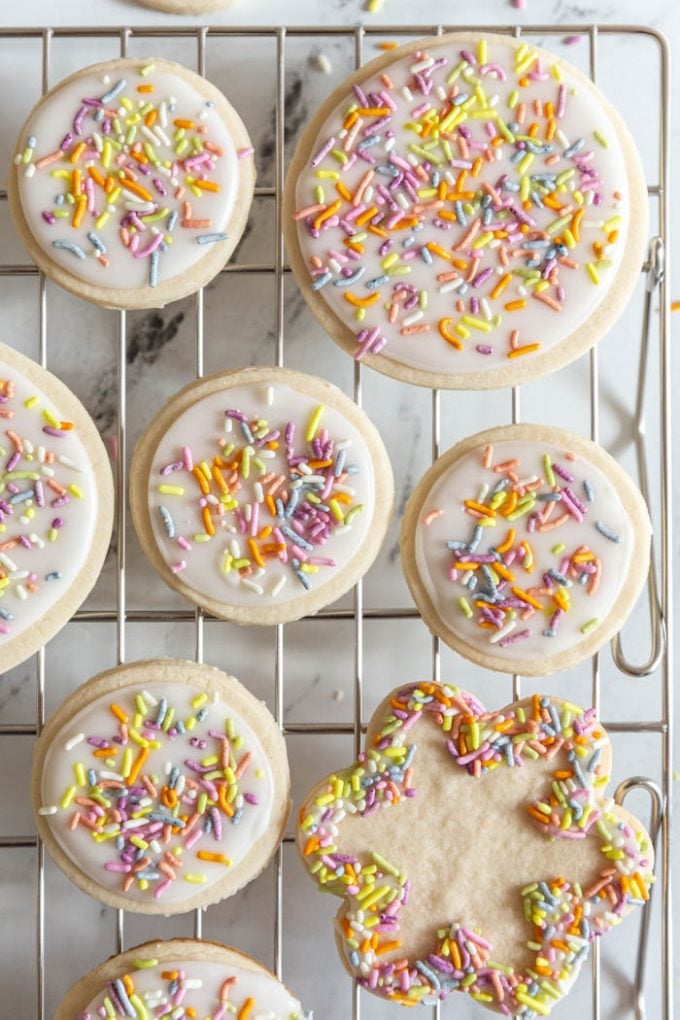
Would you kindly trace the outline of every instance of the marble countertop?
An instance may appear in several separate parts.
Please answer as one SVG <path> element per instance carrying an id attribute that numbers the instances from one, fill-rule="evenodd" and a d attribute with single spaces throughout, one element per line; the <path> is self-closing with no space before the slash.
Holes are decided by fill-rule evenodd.
<path id="1" fill-rule="evenodd" d="M 291 0 L 287 25 L 420 24 L 521 24 L 644 23 L 664 31 L 676 52 L 680 47 L 680 9 L 675 1 L 529 0 L 521 12 L 506 0 L 477 0 L 474 6 L 430 0 L 386 0 L 377 14 L 365 13 L 363 0 Z M 330 925 L 335 902 L 315 894 L 289 845 L 284 848 L 284 979 L 321 1020 L 349 1020 L 352 990 L 335 954 Z M 105 437 L 115 434 L 117 410 L 116 353 L 118 318 L 48 285 L 48 364 L 84 401 Z M 188 299 L 158 311 L 128 315 L 127 358 L 129 447 L 162 402 L 193 377 L 195 362 L 195 301 Z M 352 624 L 315 621 L 285 628 L 285 721 L 353 720 L 354 664 Z M 114 914 L 74 889 L 48 860 L 46 867 L 46 1014 L 49 1018 L 68 985 L 114 950 Z M 272 277 L 224 275 L 206 289 L 206 371 L 274 360 L 274 314 Z M 0 986 L 3 1017 L 34 1017 L 35 851 L 1 849 L 0 854 Z M 241 111 L 254 141 L 261 184 L 273 184 L 274 48 L 272 40 L 207 42 L 208 74 Z M 380 429 L 395 463 L 399 509 L 430 458 L 430 394 L 364 371 L 364 405 Z M 600 40 L 599 83 L 621 108 L 638 141 L 650 181 L 657 172 L 654 121 L 659 102 L 653 41 L 619 37 Z M 628 313 L 600 345 L 600 433 L 602 442 L 635 475 L 631 425 L 638 363 L 642 287 Z M 365 626 L 364 719 L 392 686 L 431 673 L 432 642 L 423 624 L 415 621 L 369 621 Z M 288 40 L 285 83 L 287 149 L 322 98 L 352 67 L 353 51 L 349 37 Z M 117 649 L 114 624 L 71 623 L 47 647 L 46 713 L 89 675 L 115 664 Z M 96 12 L 97 25 L 166 25 L 195 22 L 154 12 L 129 0 L 38 0 L 26 5 L 0 0 L 0 25 L 86 25 Z M 273 873 L 270 869 L 240 895 L 206 912 L 204 935 L 231 943 L 271 965 L 273 950 Z M 205 659 L 235 674 L 273 705 L 274 634 L 210 622 L 205 629 Z M 351 360 L 320 334 L 291 279 L 285 287 L 286 364 L 328 377 L 351 393 Z M 0 41 L 0 85 L 6 100 L 0 125 L 0 177 L 4 177 L 15 133 L 40 91 L 39 43 Z M 587 358 L 557 375 L 524 388 L 521 416 L 589 431 Z M 31 737 L 0 739 L 0 834 L 16 836 L 33 833 L 27 790 Z M 633 919 L 607 938 L 603 951 L 602 1018 L 620 1020 L 634 1016 L 629 984 L 634 967 L 637 921 Z M 614 721 L 660 717 L 660 677 L 635 682 L 618 674 L 606 649 L 602 656 L 602 715 Z M 442 449 L 467 433 L 510 419 L 510 396 L 506 392 L 442 394 Z M 0 279 L 0 337 L 35 358 L 39 339 L 36 278 Z M 288 737 L 297 801 L 314 779 L 351 759 L 351 737 Z M 126 658 L 195 654 L 194 625 L 127 624 Z M 400 571 L 396 522 L 364 586 L 367 607 L 411 605 Z M 181 608 L 184 603 L 156 578 L 128 528 L 128 607 Z M 35 719 L 35 666 L 31 661 L 0 676 L 0 719 L 11 724 Z M 659 737 L 615 734 L 615 782 L 634 773 L 660 777 Z M 511 700 L 510 679 L 478 670 L 444 649 L 441 675 L 471 689 L 492 707 Z M 52 83 L 79 66 L 115 55 L 116 40 L 55 41 L 49 74 Z M 271 262 L 274 225 L 272 201 L 258 200 L 236 259 L 242 262 Z M 231 8 L 197 21 L 217 25 L 280 25 L 281 3 L 235 0 Z M 125 926 L 126 947 L 155 936 L 191 935 L 191 917 L 152 922 L 128 914 Z M 553 678 L 546 690 L 586 705 L 591 699 L 591 668 L 587 664 Z M 647 998 L 649 1019 L 661 1016 L 658 977 L 660 917 L 656 904 Z M 585 972 L 571 997 L 552 1014 L 557 1020 L 590 1015 L 590 984 Z M 625 630 L 626 651 L 641 658 L 648 649 L 646 610 L 642 602 Z M 86 606 L 110 609 L 115 599 L 115 560 L 113 554 Z M 3 261 L 27 262 L 0 203 L 0 256 Z M 161 41 L 154 47 L 162 54 L 195 66 L 195 40 Z M 485 1015 L 465 999 L 456 996 L 442 1010 L 442 1018 L 469 1020 Z M 397 1008 L 363 995 L 363 1020 L 396 1020 Z M 587 43 L 565 46 L 560 35 L 544 41 L 586 69 Z M 658 406 L 655 374 L 651 386 L 649 434 L 652 459 L 657 454 Z M 677 127 L 672 135 L 673 166 L 680 166 Z M 149 44 L 132 39 L 129 53 L 149 52 Z M 637 793 L 630 803 L 646 818 L 645 799 Z M 320 70 L 317 54 L 328 57 L 330 72 Z M 675 438 L 680 443 L 680 407 L 676 410 Z M 374 42 L 368 39 L 364 57 L 374 56 Z M 675 202 L 672 229 L 680 230 Z"/>

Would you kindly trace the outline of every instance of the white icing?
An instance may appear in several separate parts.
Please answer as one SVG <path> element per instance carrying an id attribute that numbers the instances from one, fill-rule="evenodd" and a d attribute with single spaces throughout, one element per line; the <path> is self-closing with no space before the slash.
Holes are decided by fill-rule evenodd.
<path id="1" fill-rule="evenodd" d="M 51 428 L 44 411 L 60 424 L 67 416 L 41 389 L 11 366 L 0 361 L 0 655 L 3 644 L 31 628 L 45 616 L 68 589 L 86 561 L 97 518 L 98 500 L 93 469 L 78 433 L 79 422 L 59 437 L 45 433 L 44 428 Z M 15 445 L 8 431 L 14 432 L 22 441 L 23 453 L 9 473 L 6 468 L 14 461 Z M 66 491 L 68 502 L 55 507 L 53 502 L 62 500 L 61 492 L 49 486 L 49 482 Z M 12 503 L 12 499 L 30 490 L 34 493 L 29 499 Z M 13 384 L 15 396 L 7 397 L 6 382 Z M 42 489 L 44 506 L 39 507 L 36 493 Z M 16 472 L 38 476 L 34 478 L 15 477 Z M 63 525 L 53 530 L 54 519 L 61 519 Z M 13 544 L 22 536 L 30 545 Z M 79 495 L 68 489 L 75 485 Z"/>
<path id="2" fill-rule="evenodd" d="M 200 818 L 192 824 L 187 820 L 188 835 L 176 830 L 166 844 L 157 833 L 145 835 L 145 842 L 160 839 L 158 848 L 140 849 L 154 861 L 163 860 L 165 852 L 179 849 L 183 866 L 177 869 L 177 878 L 162 891 L 158 902 L 175 903 L 196 894 L 238 868 L 269 824 L 273 801 L 273 781 L 269 761 L 256 734 L 228 704 L 208 698 L 203 705 L 192 706 L 193 700 L 202 694 L 199 689 L 180 682 L 160 683 L 151 679 L 147 684 L 121 688 L 95 699 L 71 719 L 53 739 L 45 757 L 41 786 L 43 808 L 59 807 L 57 812 L 44 814 L 57 843 L 88 877 L 110 890 L 120 892 L 127 873 L 105 869 L 106 863 L 119 865 L 122 859 L 113 839 L 97 843 L 84 825 L 68 828 L 76 811 L 88 816 L 91 805 L 79 805 L 74 798 L 90 796 L 89 769 L 95 768 L 98 780 L 122 782 L 125 749 L 114 742 L 121 736 L 120 723 L 109 707 L 113 702 L 129 717 L 128 730 L 162 741 L 160 748 L 152 748 L 132 788 L 143 786 L 141 776 L 151 777 L 158 796 L 150 795 L 152 812 L 160 809 L 167 816 L 173 809 L 160 805 L 161 789 L 172 781 L 171 768 L 179 768 L 179 813 L 191 818 L 200 807 L 199 796 L 205 789 L 209 797 Z M 184 764 L 187 759 L 200 764 L 204 758 L 221 754 L 222 742 L 209 732 L 226 733 L 227 720 L 232 720 L 237 740 L 230 740 L 230 767 L 236 767 L 247 752 L 253 756 L 239 780 L 235 808 L 244 807 L 236 825 L 220 807 L 221 836 L 216 829 L 206 833 L 205 819 L 212 819 L 213 791 L 201 785 L 201 775 Z M 193 717 L 184 734 L 165 735 L 161 729 L 146 727 L 135 719 L 135 698 L 141 694 L 148 706 L 147 720 L 156 720 L 162 697 L 176 711 L 169 733 L 178 720 L 185 722 Z M 162 873 L 157 881 L 149 880 L 146 891 L 136 880 L 126 894 L 131 901 L 149 900 L 167 876 Z M 96 748 L 87 742 L 88 736 L 102 739 L 119 748 L 115 757 L 95 757 Z M 207 773 L 209 783 L 224 783 L 225 775 L 219 761 Z M 199 859 L 199 851 L 224 855 L 232 864 Z M 130 748 L 133 766 L 141 747 L 130 737 L 125 747 Z M 64 794 L 76 784 L 72 803 L 62 808 Z M 205 829 L 200 838 L 188 848 L 184 844 L 199 828 Z M 81 785 L 76 774 L 78 762 L 84 766 L 86 783 Z M 205 881 L 196 883 L 186 880 L 185 875 L 203 874 Z M 246 796 L 256 797 L 256 805 L 241 801 Z M 205 749 L 191 743 L 192 739 L 207 742 Z M 128 836 L 138 831 L 134 824 L 126 829 Z M 135 812 L 150 807 L 147 803 L 135 807 Z M 204 710 L 206 714 L 202 722 L 196 715 Z M 146 693 L 150 694 L 158 706 L 152 705 Z M 107 816 L 105 828 L 114 822 Z"/>
<path id="3" fill-rule="evenodd" d="M 187 272 L 209 249 L 197 237 L 226 231 L 234 207 L 238 182 L 238 157 L 230 133 L 218 112 L 186 79 L 160 69 L 143 76 L 138 66 L 122 61 L 118 70 L 106 76 L 96 70 L 65 85 L 36 109 L 28 124 L 24 146 L 32 135 L 36 139 L 30 162 L 18 166 L 19 193 L 28 228 L 47 256 L 85 282 L 106 288 L 139 288 L 150 282 L 151 256 L 135 257 L 121 240 L 121 223 L 130 211 L 151 208 L 144 196 L 124 192 L 108 207 L 104 190 L 93 181 L 94 213 L 87 207 L 79 227 L 72 226 L 75 204 L 56 204 L 71 191 L 71 179 L 54 178 L 53 172 L 81 170 L 84 190 L 90 166 L 104 178 L 119 171 L 114 152 L 106 169 L 95 146 L 104 147 L 107 137 L 88 112 L 77 134 L 73 124 L 84 98 L 100 99 L 121 80 L 128 82 L 124 90 L 107 104 L 107 109 L 120 110 L 120 134 L 113 128 L 109 138 L 121 142 L 123 155 L 139 142 L 152 146 L 152 155 L 162 164 L 146 176 L 129 154 L 124 165 L 132 168 L 138 183 L 151 194 L 155 211 L 169 210 L 162 219 L 147 223 L 138 249 L 143 252 L 160 229 L 169 241 L 158 257 L 158 280 L 165 280 Z M 186 136 L 209 141 L 221 151 L 213 163 L 187 168 L 183 161 L 196 155 L 190 143 L 178 156 L 175 150 L 183 141 L 175 142 L 175 119 L 192 121 L 207 132 L 203 135 L 186 129 Z M 155 124 L 149 129 L 142 118 L 138 126 L 125 123 L 150 101 L 160 110 Z M 39 169 L 35 163 L 58 150 L 68 131 L 74 135 L 62 158 Z M 193 192 L 187 176 L 215 181 L 221 190 Z M 211 224 L 193 228 L 182 227 L 184 201 L 191 203 L 191 220 L 209 220 Z M 55 239 L 75 243 L 86 254 L 84 259 L 54 245 Z M 90 236 L 93 232 L 105 246 L 108 266 L 102 265 Z M 69 216 L 50 224 L 43 219 L 43 212 L 53 213 L 67 208 Z M 91 141 L 82 157 L 73 165 L 69 158 L 81 141 Z M 137 86 L 153 85 L 154 93 L 139 94 Z M 136 126 L 137 136 L 128 144 L 127 132 Z M 120 100 L 129 99 L 134 108 L 127 112 Z M 111 212 L 106 223 L 96 222 L 105 211 Z M 153 143 L 142 128 L 156 135 Z M 176 213 L 176 222 L 170 231 L 171 216 Z"/>
<path id="4" fill-rule="evenodd" d="M 158 1016 L 185 1016 L 186 1012 L 174 1013 L 171 1009 L 195 1009 L 196 1020 L 225 1020 L 237 1016 L 249 998 L 254 1001 L 247 1020 L 302 1020 L 303 1012 L 300 1004 L 272 975 L 231 964 L 210 961 L 180 960 L 165 960 L 152 967 L 132 968 L 127 972 L 134 985 L 133 996 L 137 996 L 146 1012 L 140 1012 L 138 1002 L 132 1003 L 140 1020 Z M 111 985 L 107 985 L 88 1004 L 85 1010 L 74 1015 L 73 1020 L 93 1020 L 101 1016 L 109 1018 L 128 1018 L 124 1004 L 114 1005 L 111 993 Z M 222 1005 L 221 992 L 225 982 L 235 978 L 224 1001 L 230 1006 Z M 161 975 L 178 971 L 178 977 L 174 982 Z M 107 1012 L 106 999 L 110 1002 L 112 1011 Z"/>
<path id="5" fill-rule="evenodd" d="M 594 620 L 604 621 L 620 594 L 634 549 L 634 533 L 631 521 L 614 486 L 604 473 L 579 455 L 574 462 L 565 458 L 566 451 L 549 443 L 511 440 L 494 443 L 492 466 L 483 468 L 481 447 L 461 456 L 434 484 L 423 503 L 416 536 L 416 564 L 420 578 L 440 619 L 463 641 L 480 651 L 512 660 L 564 652 L 584 639 L 580 628 Z M 546 477 L 543 460 L 545 454 L 575 477 L 572 483 L 555 476 L 557 485 L 570 487 L 588 510 L 581 524 L 572 517 L 555 529 L 529 532 L 530 513 L 511 522 L 497 510 L 496 525 L 483 528 L 477 553 L 485 554 L 503 542 L 510 527 L 516 530 L 515 546 L 526 539 L 533 553 L 534 571 L 525 571 L 521 555 L 508 566 L 515 578 L 503 589 L 507 594 L 514 585 L 523 591 L 543 584 L 543 573 L 551 568 L 559 572 L 563 557 L 571 556 L 579 546 L 587 546 L 602 563 L 599 586 L 592 596 L 574 579 L 567 590 L 572 608 L 562 616 L 553 636 L 543 636 L 557 607 L 550 596 L 535 596 L 549 611 L 537 611 L 527 620 L 516 619 L 516 625 L 509 635 L 528 629 L 531 635 L 503 646 L 489 641 L 496 631 L 480 628 L 474 617 L 467 618 L 459 603 L 462 595 L 476 614 L 475 593 L 462 585 L 467 572 L 459 571 L 457 581 L 449 580 L 449 571 L 455 557 L 447 547 L 447 540 L 471 542 L 477 521 L 465 512 L 464 499 L 489 504 L 494 487 L 504 475 L 492 471 L 493 466 L 517 458 L 522 462 L 515 470 L 521 480 Z M 599 520 L 620 538 L 617 543 L 602 535 L 595 526 Z M 591 484 L 594 499 L 589 503 L 583 484 L 585 480 Z M 434 510 L 444 512 L 425 525 L 424 519 Z M 552 492 L 544 480 L 537 493 Z M 564 512 L 563 504 L 557 503 L 554 519 Z M 551 550 L 562 543 L 566 548 L 555 555 Z M 536 511 L 542 511 L 546 504 L 537 500 Z M 481 574 L 477 586 L 485 583 Z"/>
<path id="6" fill-rule="evenodd" d="M 487 64 L 498 65 L 508 73 L 505 82 L 488 73 L 477 79 L 478 63 L 446 83 L 459 64 L 463 44 L 431 45 L 430 57 L 447 65 L 431 72 L 434 85 L 427 96 L 417 89 L 412 70 L 428 62 L 420 53 L 407 55 L 361 84 L 371 109 L 388 109 L 389 121 L 381 116 L 364 116 L 351 151 L 362 137 L 379 137 L 365 151 L 370 163 L 359 157 L 343 166 L 331 152 L 316 161 L 329 139 L 335 139 L 334 149 L 343 152 L 355 128 L 342 129 L 348 112 L 362 102 L 350 92 L 325 121 L 312 148 L 312 162 L 302 170 L 296 188 L 296 209 L 330 205 L 339 198 L 334 179 L 317 175 L 332 172 L 354 197 L 367 171 L 377 171 L 357 204 L 360 209 L 378 208 L 374 220 L 382 229 L 395 214 L 411 215 L 412 202 L 404 183 L 387 195 L 392 178 L 377 168 L 401 169 L 392 159 L 422 164 L 426 159 L 408 147 L 422 140 L 404 125 L 415 122 L 414 112 L 428 106 L 442 114 L 457 90 L 475 101 L 460 129 L 470 131 L 480 150 L 469 149 L 469 163 L 486 148 L 495 155 L 474 178 L 470 170 L 459 193 L 457 179 L 466 163 L 459 148 L 458 126 L 449 127 L 443 138 L 451 151 L 436 145 L 429 153 L 441 162 L 433 168 L 448 188 L 443 210 L 449 230 L 434 224 L 441 210 L 421 210 L 419 228 L 394 231 L 390 252 L 379 253 L 385 237 L 369 232 L 370 220 L 360 226 L 331 225 L 314 240 L 302 218 L 298 222 L 298 236 L 305 261 L 317 255 L 322 266 L 313 272 L 315 281 L 330 271 L 332 278 L 318 290 L 319 297 L 352 331 L 367 330 L 386 341 L 384 356 L 401 364 L 439 373 L 483 372 L 513 363 L 509 358 L 511 330 L 519 329 L 518 347 L 539 342 L 543 351 L 556 346 L 586 321 L 607 294 L 624 251 L 629 218 L 627 172 L 615 128 L 597 97 L 584 90 L 565 64 L 555 58 L 567 98 L 563 116 L 556 118 L 557 131 L 551 143 L 561 159 L 551 167 L 544 162 L 555 153 L 535 154 L 527 175 L 572 169 L 582 157 L 599 172 L 601 205 L 589 205 L 596 191 L 584 191 L 585 212 L 578 240 L 567 254 L 579 263 L 580 269 L 559 268 L 559 281 L 566 291 L 563 301 L 553 283 L 543 292 L 563 306 L 559 313 L 523 291 L 523 280 L 515 275 L 495 300 L 489 295 L 507 272 L 500 263 L 499 246 L 514 251 L 526 238 L 514 227 L 515 240 L 492 239 L 489 245 L 473 252 L 469 244 L 454 252 L 478 214 L 484 184 L 500 189 L 503 174 L 518 182 L 519 175 L 510 158 L 516 151 L 515 143 L 506 141 L 496 148 L 490 148 L 486 125 L 497 135 L 495 110 L 507 125 L 519 114 L 508 106 L 508 98 L 516 88 L 527 109 L 521 133 L 535 120 L 541 127 L 536 140 L 543 143 L 546 121 L 533 113 L 533 101 L 552 102 L 557 113 L 560 84 L 552 74 L 553 61 L 543 67 L 544 79 L 519 88 L 514 70 L 515 44 L 488 40 Z M 447 332 L 453 333 L 474 297 L 488 300 L 473 317 L 493 326 L 489 333 L 469 325 L 460 351 L 441 338 L 438 323 L 448 318 Z M 388 321 L 393 288 L 403 283 L 415 288 L 414 307 L 400 313 L 396 325 Z M 562 216 L 561 212 L 535 206 L 522 210 L 542 230 Z M 584 183 L 578 172 L 559 187 L 558 202 L 580 208 L 573 188 Z M 361 322 L 344 296 L 350 292 L 362 299 L 380 293 L 380 300 L 368 307 Z M 468 200 L 464 224 L 455 221 L 458 211 L 451 195 L 476 191 L 475 209 Z M 463 263 L 458 267 L 432 251 L 430 266 L 418 252 L 433 241 Z M 490 115 L 476 120 L 475 82 L 481 80 Z M 455 290 L 472 272 L 472 257 L 481 257 L 473 279 L 489 268 L 494 271 L 477 285 Z M 336 286 L 343 269 L 364 267 L 363 276 L 350 286 Z M 615 216 L 618 241 L 608 244 L 601 226 Z M 491 222 L 502 229 L 517 218 L 494 209 Z M 356 236 L 366 252 L 355 259 L 343 239 Z M 585 143 L 573 160 L 561 154 L 581 138 Z M 596 262 L 600 285 L 592 283 L 584 264 Z M 515 300 L 527 300 L 524 309 L 506 312 L 504 305 Z M 414 177 L 416 187 L 437 190 L 436 177 L 423 182 Z M 593 241 L 604 241 L 603 259 L 598 259 L 591 248 Z M 458 279 L 438 283 L 437 274 L 458 272 Z M 437 193 L 416 196 L 418 203 L 437 201 Z M 387 273 L 391 279 L 371 289 L 366 285 Z M 335 217 L 353 213 L 353 203 L 345 203 Z M 401 329 L 426 327 L 430 330 L 402 336 Z M 502 200 L 515 200 L 516 193 L 499 189 Z M 401 257 L 386 269 L 382 262 L 396 253 Z M 512 269 L 525 265 L 519 256 L 509 260 Z M 491 355 L 477 352 L 479 344 L 493 347 Z M 387 73 L 394 86 L 391 90 L 379 76 Z M 602 134 L 608 147 L 596 140 L 594 132 Z M 462 314 L 455 307 L 459 298 L 465 303 Z M 315 190 L 321 184 L 324 194 L 320 200 Z M 562 227 L 551 236 L 564 236 Z M 482 226 L 473 242 L 482 237 Z"/>
<path id="7" fill-rule="evenodd" d="M 195 535 L 206 534 L 199 499 L 202 495 L 195 477 L 184 467 L 162 477 L 161 470 L 169 464 L 183 462 L 183 447 L 190 446 L 194 467 L 204 461 L 212 466 L 214 456 L 220 453 L 219 440 L 235 443 L 234 456 L 248 444 L 238 421 L 224 417 L 227 410 L 236 409 L 246 414 L 250 423 L 266 418 L 270 431 L 281 431 L 278 451 L 264 449 L 265 478 L 269 473 L 284 480 L 273 496 L 289 491 L 285 433 L 288 422 L 295 423 L 295 456 L 309 455 L 310 449 L 304 437 L 318 400 L 277 381 L 270 387 L 264 382 L 255 386 L 232 386 L 200 400 L 178 416 L 157 445 L 149 478 L 148 493 L 153 535 L 167 565 L 182 564 L 180 579 L 200 594 L 230 605 L 259 606 L 279 604 L 306 592 L 291 563 L 296 554 L 290 550 L 287 563 L 274 556 L 266 556 L 264 572 L 255 562 L 248 544 L 251 528 L 240 534 L 236 509 L 212 515 L 217 534 L 208 541 L 196 541 Z M 358 504 L 365 508 L 353 516 L 351 524 L 332 530 L 326 541 L 302 552 L 310 559 L 333 559 L 338 566 L 318 565 L 318 572 L 305 575 L 312 591 L 333 580 L 338 567 L 343 567 L 361 547 L 371 526 L 374 482 L 371 456 L 358 429 L 334 408 L 326 404 L 316 435 L 325 429 L 335 445 L 332 456 L 334 461 L 339 451 L 336 444 L 345 445 L 346 464 L 359 468 L 341 481 L 352 502 L 340 504 L 345 513 Z M 263 473 L 256 467 L 255 457 L 261 450 L 255 446 L 248 480 L 239 475 L 240 489 L 234 493 L 243 513 L 252 513 L 248 506 L 258 505 L 258 534 L 264 526 L 284 524 L 279 517 L 272 518 L 265 501 L 274 479 L 256 490 Z M 223 570 L 227 554 L 249 559 L 255 570 L 247 577 L 242 577 L 238 569 Z M 172 516 L 175 535 L 170 539 L 159 507 L 164 506 Z M 183 488 L 183 495 L 159 493 L 159 484 Z M 210 488 L 213 499 L 221 495 L 216 483 Z M 277 540 L 273 536 L 257 542 L 260 547 Z M 177 539 L 190 542 L 191 550 L 183 548 Z M 292 540 L 285 536 L 289 548 Z M 254 583 L 262 593 L 252 589 Z"/>

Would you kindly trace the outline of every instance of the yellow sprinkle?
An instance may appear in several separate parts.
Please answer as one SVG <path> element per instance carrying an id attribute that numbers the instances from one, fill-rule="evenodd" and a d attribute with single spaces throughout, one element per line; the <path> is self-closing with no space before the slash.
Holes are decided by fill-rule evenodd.
<path id="1" fill-rule="evenodd" d="M 315 437 L 317 429 L 326 406 L 319 404 L 313 412 L 308 425 L 305 437 L 307 442 L 312 442 Z"/>

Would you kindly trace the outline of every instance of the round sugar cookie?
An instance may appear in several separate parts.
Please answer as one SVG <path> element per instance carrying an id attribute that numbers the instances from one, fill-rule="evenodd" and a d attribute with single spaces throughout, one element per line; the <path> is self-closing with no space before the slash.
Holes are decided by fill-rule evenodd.
<path id="1" fill-rule="evenodd" d="M 306 301 L 325 330 L 345 350 L 383 373 L 421 386 L 481 389 L 522 383 L 558 369 L 586 351 L 609 330 L 623 310 L 640 274 L 647 237 L 647 190 L 639 156 L 623 119 L 583 74 L 553 54 L 511 37 L 475 31 L 418 40 L 367 63 L 332 92 L 304 130 L 287 174 L 284 219 L 289 260 Z"/>
<path id="2" fill-rule="evenodd" d="M 35 748 L 31 780 L 32 799 L 38 831 L 54 861 L 79 888 L 110 906 L 148 914 L 173 914 L 212 904 L 235 893 L 263 871 L 283 837 L 290 806 L 290 781 L 285 741 L 271 713 L 239 681 L 216 668 L 180 660 L 162 659 L 136 662 L 100 673 L 77 689 L 50 718 Z"/>
<path id="3" fill-rule="evenodd" d="M 62 628 L 85 599 L 95 583 L 106 556 L 113 524 L 113 482 L 107 454 L 96 426 L 79 400 L 59 379 L 33 361 L 0 342 L 0 674 L 31 656 Z"/>
<path id="4" fill-rule="evenodd" d="M 596 651 L 619 631 L 639 596 L 648 573 L 651 525 L 647 508 L 638 489 L 614 459 L 598 445 L 571 432 L 543 425 L 522 424 L 491 429 L 467 438 L 442 455 L 422 477 L 408 502 L 401 529 L 402 565 L 411 593 L 428 627 L 463 656 L 492 670 L 536 676 L 567 669 Z"/>
<path id="5" fill-rule="evenodd" d="M 335 601 L 363 576 L 377 555 L 387 530 L 393 506 L 394 484 L 390 463 L 381 438 L 363 411 L 337 388 L 324 380 L 288 369 L 257 367 L 218 374 L 192 383 L 168 402 L 148 427 L 134 453 L 130 474 L 130 498 L 133 523 L 144 552 L 167 584 L 213 615 L 240 623 L 275 624 L 299 619 Z"/>
<path id="6" fill-rule="evenodd" d="M 219 90 L 207 80 L 179 64 L 156 58 L 120 58 L 81 69 L 55 86 L 37 103 L 20 132 L 7 188 L 16 230 L 35 263 L 53 280 L 76 295 L 106 307 L 133 309 L 160 307 L 191 294 L 209 282 L 226 264 L 243 234 L 254 192 L 255 172 L 252 147 L 242 119 Z"/>
<path id="7" fill-rule="evenodd" d="M 311 1020 L 311 1015 L 304 1012 L 298 1000 L 261 964 L 240 951 L 216 942 L 191 939 L 175 939 L 167 941 L 147 942 L 108 959 L 71 987 L 58 1007 L 54 1020 L 80 1020 L 84 1017 L 106 1016 L 114 1020 L 121 1018 L 172 1015 L 173 1008 L 185 1010 L 175 1015 L 201 1017 L 265 1017 L 271 1020 Z"/>
<path id="8" fill-rule="evenodd" d="M 364 989 L 404 1005 L 432 1004 L 454 992 L 469 993 L 479 1004 L 508 1016 L 547 1016 L 572 987 L 594 941 L 649 898 L 654 855 L 650 838 L 637 818 L 608 798 L 606 788 L 611 768 L 611 745 L 595 714 L 556 698 L 544 696 L 523 699 L 498 712 L 487 712 L 474 696 L 449 684 L 422 682 L 398 687 L 377 709 L 367 730 L 365 750 L 355 763 L 318 782 L 301 807 L 297 842 L 304 866 L 320 889 L 341 899 L 334 926 L 341 961 Z"/>
<path id="9" fill-rule="evenodd" d="M 168 13 L 190 15 L 206 13 L 226 8 L 232 5 L 233 0 L 136 0 L 143 6 Z"/>

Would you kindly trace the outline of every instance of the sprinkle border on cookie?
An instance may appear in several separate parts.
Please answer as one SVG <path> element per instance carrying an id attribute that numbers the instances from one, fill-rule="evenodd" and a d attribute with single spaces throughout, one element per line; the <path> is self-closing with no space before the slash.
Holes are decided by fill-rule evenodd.
<path id="1" fill-rule="evenodd" d="M 368 731 L 367 748 L 353 765 L 324 778 L 309 794 L 299 812 L 298 845 L 305 866 L 319 888 L 343 899 L 335 926 L 344 962 L 362 987 L 401 1004 L 432 1003 L 458 990 L 505 1016 L 545 1017 L 570 989 L 588 955 L 593 939 L 605 933 L 635 906 L 646 903 L 653 878 L 653 850 L 643 826 L 603 794 L 610 777 L 603 770 L 608 739 L 592 710 L 583 710 L 562 700 L 537 695 L 488 714 L 473 695 L 449 684 L 422 682 L 399 687 L 377 710 Z M 530 767 L 531 759 L 557 759 L 553 782 L 525 807 L 540 839 L 599 840 L 603 859 L 600 877 L 586 890 L 564 878 L 531 883 L 521 891 L 521 905 L 529 931 L 533 931 L 530 947 L 536 961 L 525 973 L 517 973 L 494 959 L 492 946 L 483 933 L 467 927 L 464 919 L 453 920 L 449 927 L 432 933 L 431 952 L 413 961 L 400 955 L 399 914 L 409 897 L 410 879 L 376 849 L 364 861 L 342 853 L 342 819 L 349 813 L 363 817 L 387 810 L 398 811 L 401 799 L 418 796 L 418 750 L 414 729 L 427 718 L 440 728 L 453 768 L 464 768 L 472 780 L 498 767 Z"/>

